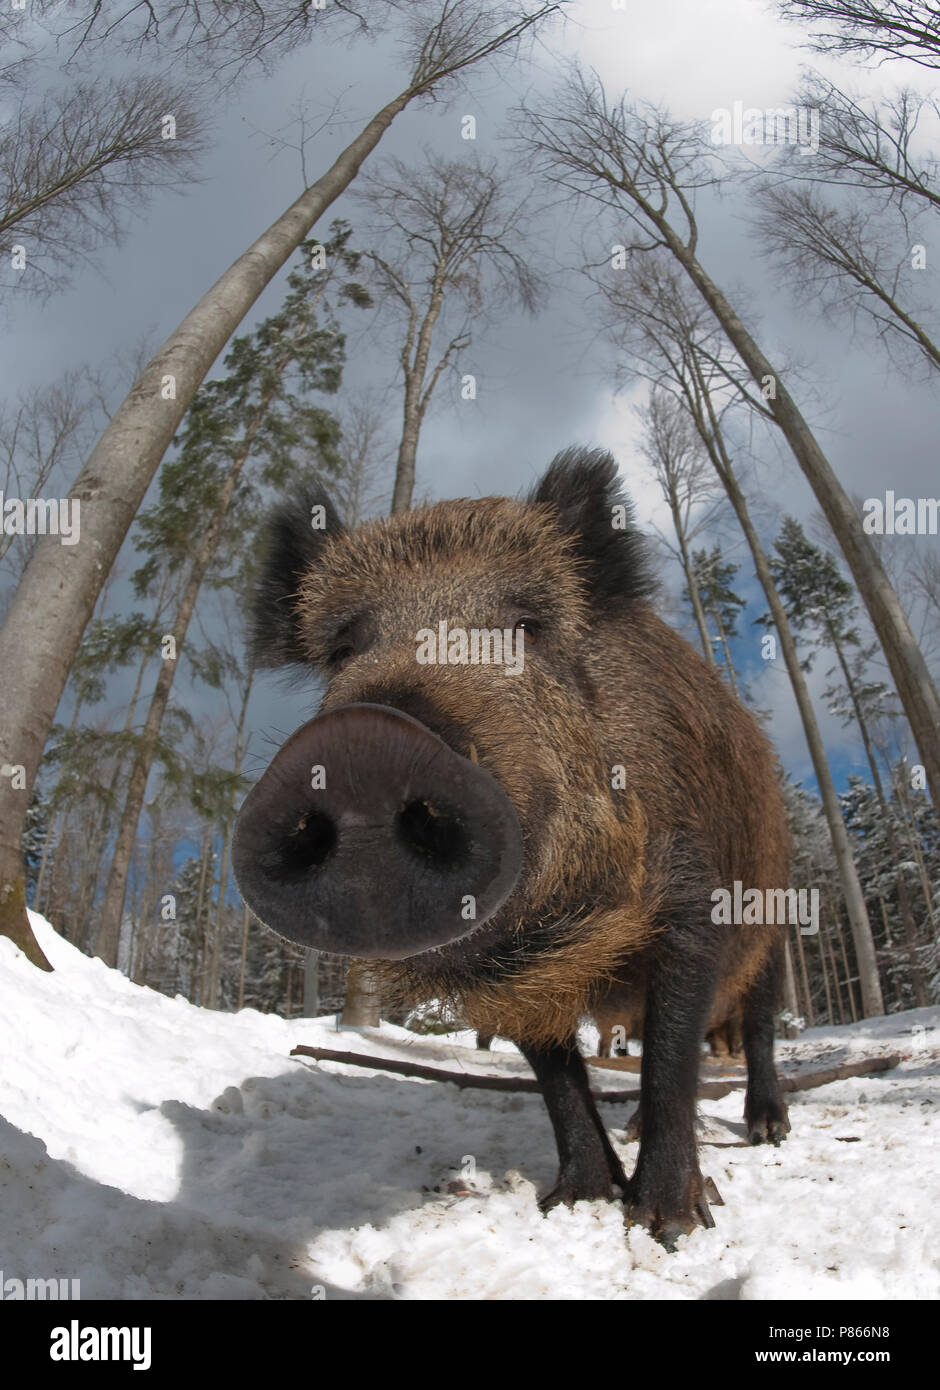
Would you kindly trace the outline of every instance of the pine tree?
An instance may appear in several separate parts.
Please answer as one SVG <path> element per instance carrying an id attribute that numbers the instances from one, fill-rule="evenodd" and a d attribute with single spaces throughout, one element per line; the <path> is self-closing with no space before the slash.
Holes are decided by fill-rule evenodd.
<path id="1" fill-rule="evenodd" d="M 907 949 L 910 978 L 916 1004 L 921 1007 L 927 1003 L 926 981 L 919 959 L 919 935 L 903 871 L 901 846 L 895 831 L 870 732 L 870 716 L 875 705 L 882 710 L 891 693 L 880 683 L 864 681 L 864 655 L 856 622 L 857 608 L 854 590 L 840 572 L 834 556 L 809 542 L 798 521 L 787 515 L 775 545 L 777 557 L 771 561 L 773 575 L 793 629 L 803 635 L 808 653 L 803 666 L 809 671 L 818 651 L 828 649 L 836 655 L 836 665 L 826 673 L 831 677 L 836 671 L 842 679 L 826 691 L 831 702 L 834 698 L 845 722 L 853 721 L 858 725 L 895 870 L 898 902 Z M 879 898 L 879 908 L 884 911 L 884 897 Z"/>
<path id="2" fill-rule="evenodd" d="M 737 695 L 738 687 L 730 650 L 730 639 L 738 635 L 737 620 L 746 602 L 732 590 L 731 584 L 740 566 L 724 561 L 720 545 L 716 543 L 709 552 L 704 549 L 692 552 L 692 567 L 694 580 L 706 616 L 712 620 L 717 631 L 717 640 L 723 652 L 725 668 L 730 685 Z M 686 601 L 692 601 L 686 593 Z"/>
<path id="3" fill-rule="evenodd" d="M 370 297 L 354 277 L 360 257 L 347 246 L 351 229 L 336 222 L 328 245 L 304 244 L 301 265 L 288 276 L 288 294 L 279 313 L 262 322 L 253 334 L 235 340 L 224 361 L 225 375 L 201 388 L 187 417 L 176 457 L 161 469 L 158 501 L 139 518 L 138 546 L 151 556 L 137 583 L 148 583 L 161 560 L 180 575 L 179 601 L 160 672 L 135 755 L 95 942 L 95 952 L 112 965 L 117 961 L 128 876 L 147 783 L 177 667 L 202 585 L 215 565 L 225 568 L 233 547 L 236 551 L 260 523 L 259 492 L 266 488 L 282 488 L 312 466 L 323 472 L 336 471 L 339 427 L 331 413 L 311 399 L 312 395 L 336 393 L 341 377 L 346 342 L 333 313 L 332 302 L 347 300 L 364 307 Z"/>

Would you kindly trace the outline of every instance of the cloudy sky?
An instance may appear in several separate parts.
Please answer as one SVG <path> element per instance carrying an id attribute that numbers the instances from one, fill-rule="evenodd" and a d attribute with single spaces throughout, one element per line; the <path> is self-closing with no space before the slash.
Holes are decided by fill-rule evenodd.
<path id="1" fill-rule="evenodd" d="M 217 102 L 202 182 L 182 195 L 161 194 L 131 226 L 122 246 L 104 250 L 65 290 L 42 305 L 11 303 L 0 347 L 0 365 L 8 397 L 77 366 L 129 359 L 143 337 L 158 345 L 219 275 L 301 190 L 297 155 L 276 150 L 267 136 L 288 129 L 292 107 L 305 100 L 314 115 L 338 103 L 340 113 L 309 154 L 313 171 L 324 170 L 366 117 L 400 88 L 402 73 L 390 35 L 371 44 L 339 45 L 314 42 Z M 426 146 L 452 158 L 466 154 L 460 118 L 469 112 L 478 120 L 476 149 L 483 157 L 506 155 L 517 102 L 549 94 L 563 62 L 574 57 L 597 69 L 613 95 L 622 91 L 666 105 L 679 117 L 705 119 L 738 101 L 761 109 L 786 104 L 802 65 L 814 64 L 845 85 L 872 92 L 903 83 L 924 87 L 927 75 L 908 63 L 877 70 L 820 59 L 801 46 L 802 31 L 779 21 L 773 5 L 759 0 L 581 0 L 523 63 L 471 76 L 466 91 L 449 101 L 411 109 L 399 118 L 373 159 L 417 159 Z M 532 253 L 553 288 L 539 316 L 495 314 L 467 354 L 463 368 L 479 378 L 478 400 L 461 402 L 456 382 L 444 383 L 423 434 L 418 460 L 418 491 L 432 498 L 525 490 L 558 450 L 573 443 L 606 445 L 616 453 L 644 524 L 666 525 L 662 505 L 638 452 L 634 406 L 645 394 L 640 383 L 615 394 L 610 350 L 596 335 L 584 285 L 563 266 L 593 233 L 583 211 L 555 206 L 543 213 Z M 800 363 L 796 392 L 846 488 L 866 498 L 888 487 L 910 496 L 937 495 L 937 391 L 920 369 L 900 372 L 867 335 L 824 323 L 794 301 L 792 290 L 765 259 L 737 192 L 704 203 L 701 259 L 727 292 L 746 294 L 760 312 L 760 336 L 770 357 Z M 772 730 L 786 764 L 797 778 L 812 779 L 783 665 L 759 661 L 759 632 L 751 622 L 764 606 L 741 549 L 740 591 L 750 600 L 735 653 L 753 685 L 757 704 L 774 710 Z M 750 484 L 771 517 L 789 511 L 808 521 L 816 505 L 796 466 L 779 446 L 764 442 Z M 284 691 L 274 677 L 262 678 L 252 710 L 255 751 L 262 755 L 264 730 L 288 731 L 311 712 L 311 695 Z M 344 395 L 395 386 L 394 359 L 369 328 L 352 333 Z M 856 738 L 823 717 L 839 778 L 862 763 Z M 283 292 L 283 275 L 265 293 L 245 326 L 275 309 Z M 362 217 L 348 195 L 327 216 Z M 388 439 L 394 441 L 398 405 L 388 394 Z M 817 693 L 824 684 L 825 659 L 812 676 Z M 207 710 L 214 697 L 203 692 L 195 697 Z"/>

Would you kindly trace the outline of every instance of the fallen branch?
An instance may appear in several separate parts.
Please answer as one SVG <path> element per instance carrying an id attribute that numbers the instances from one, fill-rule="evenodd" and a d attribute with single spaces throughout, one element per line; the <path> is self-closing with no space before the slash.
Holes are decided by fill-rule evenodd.
<path id="1" fill-rule="evenodd" d="M 780 1080 L 781 1089 L 786 1092 L 813 1089 L 835 1081 L 856 1076 L 874 1075 L 895 1068 L 902 1060 L 900 1054 L 891 1054 L 885 1056 L 863 1059 L 816 1071 L 791 1076 L 781 1075 Z"/>
<path id="2" fill-rule="evenodd" d="M 291 1056 L 299 1055 L 310 1056 L 318 1060 L 336 1062 L 349 1065 L 369 1067 L 374 1069 L 427 1080 L 451 1082 L 461 1088 L 472 1088 L 505 1091 L 520 1091 L 540 1093 L 539 1082 L 533 1077 L 500 1077 L 451 1071 L 415 1063 L 370 1056 L 356 1053 L 302 1045 L 298 1045 L 291 1052 Z"/>
<path id="3" fill-rule="evenodd" d="M 452 1071 L 416 1063 L 298 1044 L 291 1052 L 291 1056 L 308 1056 L 319 1061 L 329 1061 L 428 1080 L 448 1082 L 462 1089 L 482 1089 L 509 1092 L 541 1093 L 539 1083 L 534 1077 L 501 1077 Z M 868 1058 L 817 1071 L 780 1077 L 781 1089 L 787 1092 L 811 1089 L 854 1076 L 878 1074 L 896 1067 L 902 1058 L 897 1053 L 888 1056 Z M 701 1082 L 698 1089 L 698 1098 L 717 1099 L 746 1086 L 746 1081 Z M 595 1101 L 615 1103 L 640 1099 L 640 1090 L 591 1091 Z"/>

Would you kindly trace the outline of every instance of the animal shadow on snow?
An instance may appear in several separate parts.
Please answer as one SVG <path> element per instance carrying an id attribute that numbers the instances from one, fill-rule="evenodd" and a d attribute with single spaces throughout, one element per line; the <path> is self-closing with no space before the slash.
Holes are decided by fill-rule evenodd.
<path id="1" fill-rule="evenodd" d="M 0 1116 L 0 1263 L 9 1275 L 80 1280 L 82 1301 L 91 1299 L 310 1298 L 311 1282 L 307 1272 L 294 1267 L 280 1240 L 250 1224 L 231 1219 L 203 1219 L 180 1198 L 167 1202 L 143 1200 L 81 1173 L 71 1162 L 50 1156 L 42 1140 L 17 1128 Z M 355 1298 L 342 1288 L 325 1287 L 326 1298 Z"/>
<path id="2" fill-rule="evenodd" d="M 173 1124 L 183 1144 L 177 1205 L 208 1215 L 224 1209 L 231 1223 L 284 1234 L 278 1264 L 303 1269 L 303 1298 L 315 1280 L 308 1262 L 310 1244 L 321 1233 L 382 1225 L 399 1214 L 416 1211 L 432 1201 L 448 1205 L 465 1197 L 516 1186 L 521 1176 L 540 1189 L 551 1187 L 557 1165 L 549 1118 L 539 1094 L 480 1093 L 388 1076 L 340 1075 L 295 1062 L 288 1071 L 271 1077 L 250 1077 L 224 1090 L 206 1110 L 168 1100 L 159 1109 Z M 371 1296 L 394 1297 L 394 1291 L 378 1284 Z M 535 1205 L 534 1191 L 525 1195 Z"/>

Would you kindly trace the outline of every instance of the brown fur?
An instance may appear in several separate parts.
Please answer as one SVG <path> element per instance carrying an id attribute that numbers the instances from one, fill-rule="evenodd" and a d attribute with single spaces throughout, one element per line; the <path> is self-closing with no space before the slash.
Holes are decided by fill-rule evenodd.
<path id="1" fill-rule="evenodd" d="M 721 677 L 641 599 L 605 607 L 591 602 L 580 557 L 549 504 L 489 498 L 444 502 L 330 538 L 301 584 L 296 603 L 303 647 L 312 664 L 326 668 L 341 633 L 354 633 L 354 655 L 331 679 L 322 711 L 356 701 L 387 703 L 414 714 L 461 752 L 489 768 L 511 798 L 523 827 L 525 863 L 519 885 L 504 908 L 469 939 L 381 968 L 383 988 L 400 1002 L 436 996 L 452 1002 L 472 1027 L 532 1044 L 570 1039 L 580 1017 L 602 1007 L 618 1011 L 640 1036 L 650 947 L 675 910 L 739 879 L 749 889 L 787 886 L 787 831 L 771 748 L 753 717 L 733 698 Z M 415 659 L 417 630 L 445 620 L 453 627 L 504 628 L 533 613 L 544 624 L 542 633 L 527 649 L 524 673 L 514 676 L 492 666 L 420 666 Z M 780 933 L 766 927 L 714 927 L 725 935 L 712 1027 L 726 1019 L 761 970 Z M 626 768 L 627 790 L 612 789 L 612 768 Z"/>

